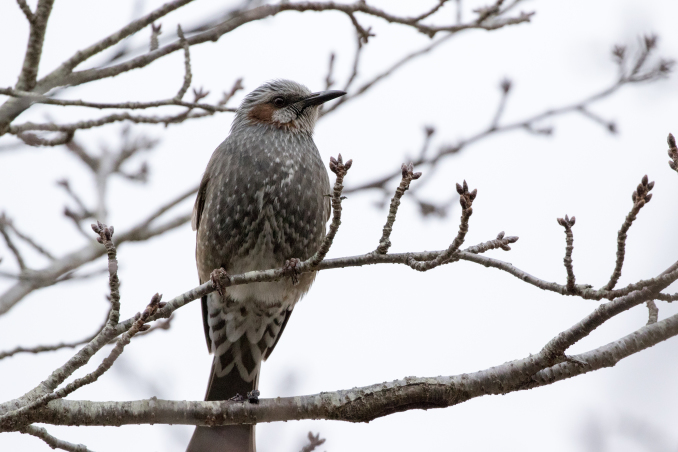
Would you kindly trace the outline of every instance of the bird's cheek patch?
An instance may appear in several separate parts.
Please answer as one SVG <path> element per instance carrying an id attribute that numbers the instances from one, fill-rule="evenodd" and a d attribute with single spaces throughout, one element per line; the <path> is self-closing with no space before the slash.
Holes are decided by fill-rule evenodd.
<path id="1" fill-rule="evenodd" d="M 261 122 L 269 124 L 273 123 L 273 115 L 275 110 L 273 106 L 268 104 L 264 104 L 262 105 L 258 105 L 251 109 L 248 115 L 249 119 L 257 122 Z"/>

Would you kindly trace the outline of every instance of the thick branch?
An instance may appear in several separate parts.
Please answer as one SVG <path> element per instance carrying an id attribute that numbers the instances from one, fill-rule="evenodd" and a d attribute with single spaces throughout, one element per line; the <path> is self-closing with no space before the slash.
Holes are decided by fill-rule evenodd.
<path id="1" fill-rule="evenodd" d="M 477 397 L 502 394 L 542 386 L 606 367 L 611 367 L 624 358 L 678 335 L 678 314 L 656 323 L 643 327 L 631 334 L 611 343 L 575 357 L 577 361 L 586 362 L 586 367 L 571 361 L 550 366 L 544 365 L 539 354 L 477 372 L 446 377 L 418 378 L 413 377 L 354 389 L 303 396 L 259 400 L 259 404 L 240 402 L 196 402 L 159 400 L 155 398 L 129 402 L 101 402 L 62 400 L 54 401 L 31 415 L 32 421 L 62 425 L 109 425 L 154 424 L 220 425 L 243 423 L 254 423 L 309 419 L 327 419 L 354 422 L 365 422 L 394 413 L 414 409 L 442 408 L 455 405 Z"/>

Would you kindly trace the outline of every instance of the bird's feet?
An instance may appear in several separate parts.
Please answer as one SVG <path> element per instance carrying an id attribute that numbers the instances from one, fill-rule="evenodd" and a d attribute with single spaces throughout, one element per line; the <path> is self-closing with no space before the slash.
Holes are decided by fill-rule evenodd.
<path id="1" fill-rule="evenodd" d="M 253 390 L 247 393 L 247 398 L 249 402 L 253 404 L 257 404 L 259 403 L 259 399 L 260 391 L 256 389 Z"/>
<path id="2" fill-rule="evenodd" d="M 260 391 L 256 389 L 248 392 L 246 396 L 244 396 L 238 393 L 234 396 L 227 400 L 237 402 L 243 402 L 247 401 L 253 404 L 258 404 L 259 402 Z"/>
<path id="3" fill-rule="evenodd" d="M 223 268 L 219 268 L 212 271 L 210 278 L 216 291 L 222 296 L 224 295 L 224 289 L 229 286 L 231 282 L 228 274 Z"/>
<path id="4" fill-rule="evenodd" d="M 229 401 L 238 402 L 243 402 L 248 399 L 237 392 L 236 395 L 228 399 Z"/>
<path id="5" fill-rule="evenodd" d="M 286 261 L 283 267 L 283 272 L 285 276 L 289 276 L 291 278 L 293 285 L 299 284 L 298 274 L 299 276 L 299 268 L 301 264 L 301 260 L 297 258 L 293 258 Z"/>

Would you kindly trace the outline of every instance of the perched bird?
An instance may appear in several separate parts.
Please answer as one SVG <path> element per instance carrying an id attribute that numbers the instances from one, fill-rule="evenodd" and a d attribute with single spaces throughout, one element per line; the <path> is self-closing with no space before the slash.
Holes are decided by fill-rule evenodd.
<path id="1" fill-rule="evenodd" d="M 292 259 L 307 259 L 317 250 L 325 235 L 325 227 L 330 215 L 330 188 L 328 176 L 312 136 L 320 104 L 346 94 L 342 91 L 311 92 L 308 88 L 293 81 L 277 80 L 262 85 L 247 95 L 236 113 L 229 136 L 214 151 L 203 176 L 193 211 L 192 226 L 196 232 L 196 261 L 201 284 L 210 280 L 213 270 L 223 268 L 228 274 L 282 267 Z M 275 282 L 264 282 L 223 288 L 223 294 L 214 292 L 201 299 L 204 330 L 209 351 L 214 355 L 205 401 L 226 400 L 238 395 L 244 396 L 257 388 L 261 362 L 269 357 L 285 327 L 295 305 L 309 289 L 316 273 L 303 273 L 294 281 L 290 278 Z M 236 425 L 216 427 L 197 427 L 186 452 L 255 452 L 254 425 Z"/>

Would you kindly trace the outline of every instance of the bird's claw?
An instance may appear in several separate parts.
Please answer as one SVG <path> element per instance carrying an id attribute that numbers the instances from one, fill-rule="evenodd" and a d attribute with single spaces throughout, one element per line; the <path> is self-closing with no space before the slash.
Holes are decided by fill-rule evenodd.
<path id="1" fill-rule="evenodd" d="M 293 285 L 297 285 L 299 281 L 298 277 L 299 273 L 299 268 L 301 264 L 301 260 L 297 258 L 293 258 L 286 261 L 283 267 L 283 272 L 285 276 L 289 276 L 291 278 Z"/>
<path id="2" fill-rule="evenodd" d="M 237 392 L 234 396 L 228 399 L 229 401 L 238 402 L 243 402 L 248 399 Z"/>
<path id="3" fill-rule="evenodd" d="M 212 271 L 210 278 L 215 289 L 222 297 L 224 294 L 224 289 L 229 286 L 231 282 L 228 274 L 223 268 L 219 268 Z"/>

